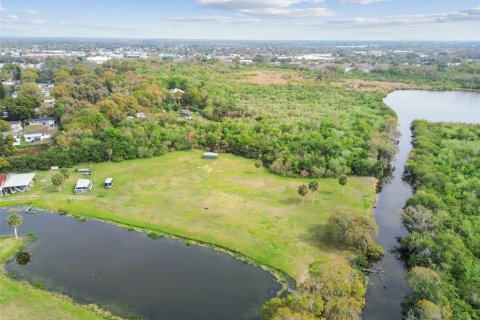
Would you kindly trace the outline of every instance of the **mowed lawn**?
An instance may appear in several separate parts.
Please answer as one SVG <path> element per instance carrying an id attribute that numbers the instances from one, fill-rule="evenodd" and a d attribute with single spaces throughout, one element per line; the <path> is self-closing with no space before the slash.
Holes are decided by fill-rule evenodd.
<path id="1" fill-rule="evenodd" d="M 0 320 L 37 319 L 47 320 L 66 319 L 64 320 L 76 319 L 80 320 L 85 319 L 103 319 L 90 311 L 61 298 L 53 296 L 40 290 L 32 288 L 30 285 L 13 281 L 3 274 L 3 269 L 0 273 Z M 11 257 L 23 244 L 23 239 L 8 238 L 2 237 L 0 240 L 0 263 Z"/>
<path id="2" fill-rule="evenodd" d="M 309 264 L 319 258 L 344 259 L 347 253 L 323 242 L 320 237 L 329 216 L 341 210 L 359 211 L 369 215 L 375 199 L 374 181 L 370 178 L 351 177 L 343 193 L 337 179 L 319 179 L 319 190 L 313 203 L 309 193 L 303 206 L 296 190 L 301 183 L 308 184 L 309 180 L 280 177 L 254 165 L 255 161 L 228 154 L 220 154 L 217 160 L 203 160 L 200 151 L 172 152 L 160 157 L 112 163 L 92 164 L 94 186 L 92 192 L 85 195 L 73 195 L 73 188 L 77 179 L 84 176 L 74 172 L 59 193 L 51 182 L 51 176 L 55 171 L 39 172 L 34 188 L 26 194 L 18 194 L 1 200 L 3 205 L 33 202 L 35 206 L 53 210 L 66 209 L 70 214 L 94 217 L 172 234 L 217 245 L 238 252 L 263 264 L 285 272 L 297 280 L 303 280 L 307 274 Z M 106 177 L 114 177 L 114 186 L 111 190 L 104 189 L 103 184 Z"/>

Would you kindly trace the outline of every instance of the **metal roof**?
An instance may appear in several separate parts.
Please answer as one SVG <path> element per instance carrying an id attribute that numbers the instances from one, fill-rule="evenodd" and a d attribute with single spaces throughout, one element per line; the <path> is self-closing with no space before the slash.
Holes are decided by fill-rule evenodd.
<path id="1" fill-rule="evenodd" d="M 23 174 L 15 174 L 8 178 L 8 179 L 3 186 L 5 188 L 17 187 L 26 186 L 30 185 L 34 178 L 36 174 L 37 173 L 27 173 Z"/>
<path id="2" fill-rule="evenodd" d="M 106 178 L 105 183 L 107 184 L 112 183 L 113 179 L 114 178 Z"/>
<path id="3" fill-rule="evenodd" d="M 91 184 L 91 180 L 87 179 L 78 179 L 77 183 L 76 184 L 75 189 L 80 189 L 89 188 L 90 184 Z"/>
<path id="4" fill-rule="evenodd" d="M 212 152 L 206 152 L 202 155 L 207 156 L 216 156 L 214 157 L 218 156 L 218 153 Z"/>

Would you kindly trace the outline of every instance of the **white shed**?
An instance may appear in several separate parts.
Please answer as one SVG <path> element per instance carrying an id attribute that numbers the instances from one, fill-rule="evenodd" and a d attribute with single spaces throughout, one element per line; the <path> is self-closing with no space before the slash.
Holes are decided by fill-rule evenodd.
<path id="1" fill-rule="evenodd" d="M 31 188 L 33 184 L 33 180 L 36 174 L 37 173 L 25 173 L 23 174 L 14 174 L 10 175 L 2 187 L 3 194 L 4 193 L 14 193 L 18 191 L 23 192 L 27 191 Z"/>
<path id="2" fill-rule="evenodd" d="M 73 191 L 78 194 L 81 193 L 85 193 L 92 190 L 92 184 L 91 180 L 87 179 L 78 179 L 78 180 Z"/>

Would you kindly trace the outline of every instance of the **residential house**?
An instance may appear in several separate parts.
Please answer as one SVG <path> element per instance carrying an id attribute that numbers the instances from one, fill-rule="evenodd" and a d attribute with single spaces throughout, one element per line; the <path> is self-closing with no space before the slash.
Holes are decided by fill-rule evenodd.
<path id="1" fill-rule="evenodd" d="M 23 130 L 22 123 L 21 121 L 8 121 L 8 125 L 9 124 L 12 131 L 14 131 L 14 132 Z"/>
<path id="2" fill-rule="evenodd" d="M 31 125 L 47 126 L 52 128 L 55 127 L 55 118 L 53 117 L 41 117 L 37 118 L 33 118 L 28 120 L 28 124 Z"/>
<path id="3" fill-rule="evenodd" d="M 36 126 L 27 126 L 25 129 L 24 137 L 26 142 L 39 142 L 52 137 L 56 131 L 55 128 L 48 127 L 44 126 L 34 125 Z"/>
<path id="4" fill-rule="evenodd" d="M 9 174 L 6 180 L 1 187 L 1 192 L 3 195 L 8 194 L 16 193 L 17 191 L 22 193 L 28 191 L 33 185 L 33 180 L 37 173 L 26 173 L 22 174 Z"/>

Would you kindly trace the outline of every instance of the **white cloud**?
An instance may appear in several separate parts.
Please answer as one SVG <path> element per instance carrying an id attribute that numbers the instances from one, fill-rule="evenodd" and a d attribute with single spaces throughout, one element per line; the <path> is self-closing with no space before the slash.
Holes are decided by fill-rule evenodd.
<path id="1" fill-rule="evenodd" d="M 34 19 L 36 20 L 32 20 L 31 23 L 37 25 L 44 25 L 48 23 L 46 20 L 40 19 Z"/>
<path id="2" fill-rule="evenodd" d="M 260 19 L 236 19 L 231 17 L 225 16 L 188 16 L 184 17 L 166 17 L 165 19 L 172 21 L 187 22 L 212 22 L 226 24 L 244 24 L 260 22 L 262 20 Z"/>
<path id="3" fill-rule="evenodd" d="M 441 13 L 407 15 L 387 16 L 379 18 L 358 18 L 326 21 L 328 24 L 340 27 L 370 27 L 391 26 L 428 25 L 446 23 L 472 21 L 480 21 L 480 6 L 477 7 L 458 11 L 456 11 Z"/>
<path id="4" fill-rule="evenodd" d="M 22 13 L 27 15 L 30 16 L 37 16 L 41 13 L 36 10 L 30 9 L 24 9 L 23 8 Z"/>
<path id="5" fill-rule="evenodd" d="M 331 16 L 335 14 L 323 6 L 319 6 L 319 4 L 323 4 L 323 0 L 196 0 L 199 6 L 236 12 L 247 15 L 260 16 L 285 17 L 292 17 L 325 16 Z M 299 4 L 303 4 L 303 7 L 295 7 Z"/>
<path id="6" fill-rule="evenodd" d="M 0 12 L 4 12 L 7 11 L 6 8 L 4 8 L 0 3 Z"/>
<path id="7" fill-rule="evenodd" d="M 13 14 L 0 18 L 0 21 L 2 21 L 17 22 L 19 19 L 19 17 Z"/>
<path id="8" fill-rule="evenodd" d="M 351 4 L 359 4 L 364 5 L 373 3 L 384 2 L 389 0 L 342 0 L 342 3 Z"/>

